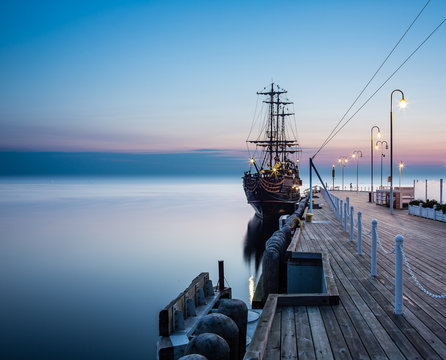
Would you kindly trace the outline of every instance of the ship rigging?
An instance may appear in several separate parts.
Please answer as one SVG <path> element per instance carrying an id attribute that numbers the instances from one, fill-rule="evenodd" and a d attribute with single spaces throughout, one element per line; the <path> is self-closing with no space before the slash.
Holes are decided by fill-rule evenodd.
<path id="1" fill-rule="evenodd" d="M 248 201 L 260 216 L 276 216 L 294 209 L 294 205 L 300 198 L 300 188 L 302 182 L 299 176 L 299 158 L 301 151 L 297 137 L 297 133 L 290 122 L 289 116 L 294 118 L 294 113 L 289 111 L 289 105 L 294 104 L 286 98 L 287 91 L 272 83 L 269 89 L 265 89 L 256 94 L 266 98 L 263 102 L 267 106 L 267 111 L 260 128 L 257 138 L 252 139 L 248 135 L 247 144 L 255 145 L 255 153 L 250 158 L 251 165 L 249 171 L 245 172 L 243 179 L 244 189 Z"/>

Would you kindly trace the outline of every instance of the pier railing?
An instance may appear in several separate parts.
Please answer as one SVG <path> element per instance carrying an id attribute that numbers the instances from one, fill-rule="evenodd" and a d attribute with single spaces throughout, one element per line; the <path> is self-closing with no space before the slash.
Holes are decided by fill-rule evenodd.
<path id="1" fill-rule="evenodd" d="M 377 248 L 379 247 L 384 255 L 395 255 L 395 289 L 394 312 L 397 315 L 403 315 L 403 266 L 405 265 L 411 277 L 420 290 L 425 294 L 436 299 L 446 299 L 446 294 L 435 294 L 429 291 L 420 283 L 408 261 L 403 247 L 404 239 L 402 235 L 396 235 L 394 241 L 395 241 L 393 249 L 386 250 L 381 241 L 378 234 L 378 222 L 375 218 L 371 222 L 371 228 L 368 232 L 362 223 L 362 215 L 361 211 L 357 211 L 357 219 L 355 223 L 354 207 L 349 205 L 349 196 L 343 200 L 336 196 L 322 189 L 321 193 L 331 207 L 335 216 L 344 232 L 349 232 L 349 241 L 353 242 L 355 228 L 357 233 L 357 255 L 362 256 L 362 242 L 363 236 L 370 236 L 371 242 L 371 257 L 370 274 L 373 278 L 377 276 Z"/>

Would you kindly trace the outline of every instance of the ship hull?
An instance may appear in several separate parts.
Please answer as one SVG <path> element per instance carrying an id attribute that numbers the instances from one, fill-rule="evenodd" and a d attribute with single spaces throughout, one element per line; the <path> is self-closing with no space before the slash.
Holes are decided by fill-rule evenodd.
<path id="1" fill-rule="evenodd" d="M 254 190 L 253 187 L 253 179 L 244 177 L 244 189 L 248 203 L 253 207 L 257 215 L 263 218 L 277 218 L 285 214 L 291 214 L 295 209 L 296 205 L 300 199 L 300 195 L 297 193 L 291 193 L 286 189 L 288 188 L 286 183 L 283 185 L 282 190 L 276 193 L 272 193 L 264 189 L 260 184 L 260 179 L 255 180 L 257 183 Z"/>

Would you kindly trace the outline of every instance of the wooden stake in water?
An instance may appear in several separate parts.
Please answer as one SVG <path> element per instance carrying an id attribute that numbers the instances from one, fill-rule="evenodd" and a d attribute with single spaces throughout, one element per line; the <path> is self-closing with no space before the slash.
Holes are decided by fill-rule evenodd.
<path id="1" fill-rule="evenodd" d="M 224 262 L 223 260 L 219 260 L 218 262 L 219 278 L 219 291 L 223 291 L 224 289 Z"/>

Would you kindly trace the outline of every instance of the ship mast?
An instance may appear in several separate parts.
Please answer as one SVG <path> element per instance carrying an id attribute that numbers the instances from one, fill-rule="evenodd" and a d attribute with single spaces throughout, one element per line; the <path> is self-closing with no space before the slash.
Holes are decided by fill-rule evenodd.
<path id="1" fill-rule="evenodd" d="M 248 140 L 249 143 L 253 143 L 257 146 L 264 147 L 265 151 L 262 167 L 266 164 L 272 171 L 276 171 L 282 167 L 282 163 L 286 163 L 288 160 L 286 154 L 296 152 L 296 150 L 288 150 L 288 148 L 294 147 L 298 147 L 297 139 L 287 140 L 286 135 L 285 117 L 295 114 L 286 112 L 286 105 L 292 104 L 292 102 L 281 99 L 281 95 L 285 94 L 288 92 L 272 82 L 270 89 L 259 92 L 257 92 L 257 95 L 264 95 L 268 98 L 262 102 L 269 105 L 266 129 L 263 140 Z"/>
<path id="2" fill-rule="evenodd" d="M 264 92 L 257 92 L 258 95 L 264 95 L 269 96 L 269 100 L 262 101 L 269 105 L 269 130 L 267 133 L 267 137 L 269 138 L 267 146 L 266 156 L 269 156 L 269 161 L 267 165 L 271 168 L 273 168 L 273 155 L 275 151 L 276 157 L 274 158 L 278 158 L 279 154 L 279 110 L 281 104 L 287 104 L 291 102 L 280 102 L 280 95 L 288 92 L 283 89 L 281 90 L 277 85 L 277 90 L 274 89 L 274 83 L 272 83 L 270 91 Z"/>
<path id="3" fill-rule="evenodd" d="M 269 153 L 270 157 L 269 166 L 272 167 L 272 156 L 273 148 L 272 150 L 273 140 L 273 111 L 274 93 L 274 89 L 273 87 L 274 83 L 271 84 L 270 99 L 270 144 Z"/>

